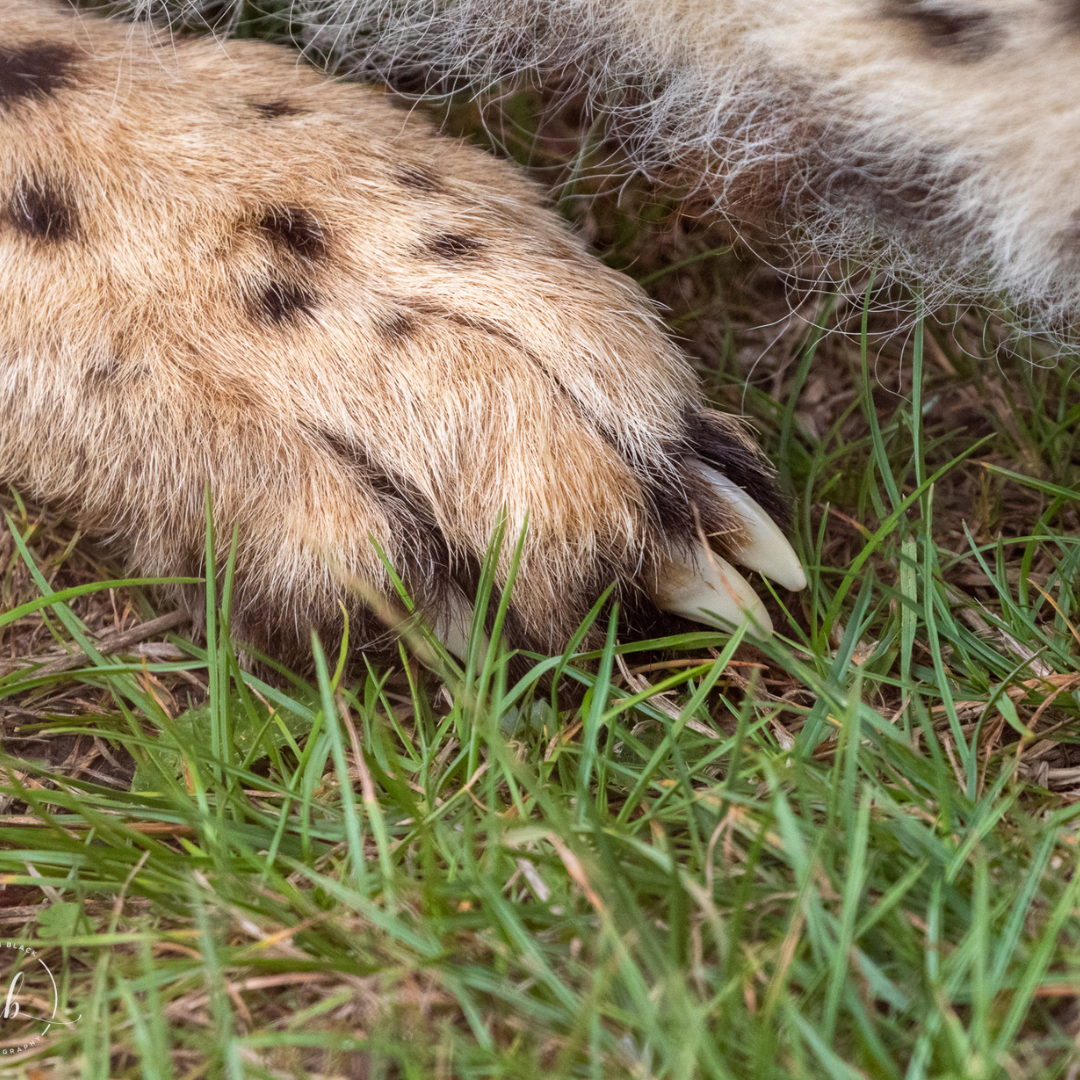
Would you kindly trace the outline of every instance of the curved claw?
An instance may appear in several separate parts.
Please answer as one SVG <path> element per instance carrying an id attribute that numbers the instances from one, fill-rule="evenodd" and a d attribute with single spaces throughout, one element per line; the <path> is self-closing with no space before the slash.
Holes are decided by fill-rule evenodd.
<path id="1" fill-rule="evenodd" d="M 472 609 L 462 596 L 455 593 L 447 597 L 443 611 L 433 624 L 432 629 L 436 637 L 450 653 L 460 660 L 465 661 L 467 657 L 472 615 Z"/>
<path id="2" fill-rule="evenodd" d="M 727 561 L 697 546 L 688 562 L 673 562 L 669 564 L 654 599 L 660 609 L 692 620 L 722 629 L 730 629 L 730 624 L 740 624 L 748 615 L 752 620 L 757 637 L 768 637 L 773 631 L 772 622 L 760 599 L 746 580 Z"/>
<path id="3" fill-rule="evenodd" d="M 735 549 L 738 561 L 750 569 L 763 574 L 785 588 L 796 591 L 803 589 L 807 583 L 805 572 L 793 548 L 781 530 L 763 508 L 744 491 L 720 472 L 701 462 L 694 462 L 693 467 L 743 519 L 748 537 L 746 544 Z"/>

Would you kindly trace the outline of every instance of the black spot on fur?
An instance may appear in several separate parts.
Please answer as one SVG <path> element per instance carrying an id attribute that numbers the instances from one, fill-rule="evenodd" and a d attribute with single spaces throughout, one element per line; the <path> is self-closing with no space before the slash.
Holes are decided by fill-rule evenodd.
<path id="1" fill-rule="evenodd" d="M 18 182 L 5 207 L 4 221 L 24 236 L 40 241 L 58 242 L 77 238 L 79 229 L 77 211 L 64 191 L 50 182 L 36 178 L 24 178 Z"/>
<path id="2" fill-rule="evenodd" d="M 790 522 L 790 505 L 776 485 L 774 473 L 768 461 L 754 446 L 743 441 L 728 428 L 727 424 L 706 413 L 697 413 L 687 418 L 687 438 L 690 450 L 700 460 L 717 469 L 759 503 L 783 528 Z"/>
<path id="3" fill-rule="evenodd" d="M 252 107 L 265 117 L 270 119 L 301 114 L 307 111 L 295 106 L 283 99 L 266 102 L 253 103 Z"/>
<path id="4" fill-rule="evenodd" d="M 398 169 L 394 175 L 398 183 L 403 187 L 428 194 L 442 194 L 444 189 L 438 178 L 433 172 L 426 168 L 418 166 L 406 166 Z"/>
<path id="5" fill-rule="evenodd" d="M 376 331 L 383 340 L 392 345 L 400 345 L 412 337 L 417 329 L 417 320 L 410 313 L 403 311 L 396 311 L 388 314 L 384 317 L 376 321 Z"/>
<path id="6" fill-rule="evenodd" d="M 427 251 L 442 259 L 453 260 L 461 260 L 475 257 L 484 246 L 483 242 L 477 238 L 455 233 L 445 233 L 432 238 L 426 246 Z"/>
<path id="7" fill-rule="evenodd" d="M 539 365 L 544 372 L 548 373 L 538 358 L 533 355 L 525 344 L 511 331 L 491 321 L 451 310 L 441 306 L 429 304 L 422 301 L 412 301 L 410 306 L 419 314 L 435 319 L 440 319 L 466 329 L 478 332 L 499 340 L 512 349 L 522 353 Z"/>
<path id="8" fill-rule="evenodd" d="M 276 247 L 310 262 L 325 258 L 328 244 L 326 232 L 314 214 L 304 208 L 287 206 L 273 206 L 266 210 L 258 223 L 258 228 Z"/>
<path id="9" fill-rule="evenodd" d="M 94 359 L 87 365 L 83 372 L 85 381 L 90 388 L 105 388 L 116 380 L 121 368 L 121 359 L 114 353 L 109 353 L 108 355 Z"/>
<path id="10" fill-rule="evenodd" d="M 72 71 L 75 53 L 70 47 L 43 40 L 16 47 L 0 47 L 0 106 L 8 106 L 20 100 L 41 100 L 72 84 Z"/>
<path id="11" fill-rule="evenodd" d="M 318 296 L 310 289 L 297 283 L 272 281 L 257 293 L 254 303 L 255 313 L 260 319 L 275 325 L 296 321 L 300 316 L 310 316 L 318 302 Z"/>
<path id="12" fill-rule="evenodd" d="M 118 387 L 129 386 L 150 376 L 150 369 L 146 359 L 136 354 L 132 356 L 127 355 L 123 344 L 114 343 L 113 351 L 90 359 L 83 371 L 84 384 L 88 390 L 110 393 L 115 393 Z"/>
<path id="13" fill-rule="evenodd" d="M 994 20 L 989 12 L 968 10 L 965 6 L 945 0 L 885 0 L 884 10 L 888 17 L 902 19 L 918 26 L 927 44 L 935 48 L 945 48 L 960 58 L 967 60 L 979 59 L 991 53 L 996 45 Z"/>
<path id="14" fill-rule="evenodd" d="M 1062 0 L 1061 7 L 1061 16 L 1062 20 L 1068 28 L 1074 31 L 1080 30 L 1080 0 Z"/>

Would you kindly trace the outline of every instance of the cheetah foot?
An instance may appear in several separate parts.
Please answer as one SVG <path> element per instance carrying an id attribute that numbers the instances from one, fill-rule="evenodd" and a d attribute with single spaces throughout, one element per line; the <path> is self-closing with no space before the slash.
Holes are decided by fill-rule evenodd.
<path id="1" fill-rule="evenodd" d="M 241 641 L 287 660 L 307 658 L 313 628 L 329 647 L 348 623 L 353 648 L 378 648 L 391 640 L 375 611 L 393 609 L 398 596 L 381 551 L 444 642 L 460 653 L 488 542 L 501 521 L 510 539 L 524 535 L 504 630 L 509 643 L 548 652 L 563 648 L 601 594 L 613 584 L 628 631 L 654 635 L 680 617 L 719 626 L 749 617 L 757 633 L 769 632 L 768 615 L 736 564 L 798 589 L 805 577 L 777 524 L 785 512 L 769 466 L 737 421 L 702 407 L 696 379 L 637 285 L 595 261 L 521 174 L 472 147 L 437 136 L 428 125 L 368 88 L 326 81 L 267 44 L 162 37 L 144 25 L 119 25 L 20 0 L 0 0 L 6 35 L 0 54 L 0 479 L 68 510 L 139 574 L 194 577 L 203 572 L 207 487 L 225 566 L 229 538 L 238 531 L 231 626 Z M 511 575 L 511 541 L 494 564 L 495 589 L 505 590 Z"/>

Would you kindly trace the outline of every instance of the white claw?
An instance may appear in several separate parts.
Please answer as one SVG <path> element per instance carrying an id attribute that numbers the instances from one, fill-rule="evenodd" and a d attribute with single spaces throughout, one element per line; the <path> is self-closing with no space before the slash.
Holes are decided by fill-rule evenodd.
<path id="1" fill-rule="evenodd" d="M 753 632 L 760 637 L 768 637 L 773 631 L 772 622 L 760 599 L 746 580 L 728 562 L 698 546 L 688 562 L 672 562 L 665 572 L 655 599 L 659 608 L 695 621 L 727 630 L 730 624 L 740 624 L 748 615 L 753 620 Z"/>
<path id="2" fill-rule="evenodd" d="M 472 616 L 472 608 L 461 595 L 453 593 L 447 596 L 444 610 L 434 623 L 432 628 L 436 637 L 451 654 L 463 661 L 467 658 Z"/>
<path id="3" fill-rule="evenodd" d="M 735 509 L 743 519 L 749 540 L 743 545 L 733 549 L 738 561 L 750 569 L 760 572 L 785 588 L 796 591 L 804 588 L 807 583 L 805 572 L 793 548 L 780 529 L 763 508 L 744 491 L 720 472 L 701 462 L 695 462 L 694 466 L 702 477 L 714 487 L 725 501 Z"/>

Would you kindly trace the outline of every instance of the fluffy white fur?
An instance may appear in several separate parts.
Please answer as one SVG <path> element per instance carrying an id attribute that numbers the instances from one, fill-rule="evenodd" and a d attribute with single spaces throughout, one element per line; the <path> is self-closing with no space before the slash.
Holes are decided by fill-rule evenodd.
<path id="1" fill-rule="evenodd" d="M 653 175 L 677 175 L 708 193 L 714 210 L 751 234 L 786 239 L 795 254 L 876 264 L 881 272 L 920 285 L 932 303 L 953 294 L 989 301 L 1003 294 L 1046 327 L 1067 329 L 1080 309 L 1080 191 L 1075 193 L 1080 122 L 1080 6 L 1067 0 L 392 0 L 295 0 L 290 12 L 306 43 L 340 69 L 368 76 L 417 72 L 466 78 L 480 90 L 505 77 L 531 71 L 587 91 L 591 103 L 622 139 L 635 166 Z M 165 1 L 173 16 L 198 17 L 200 0 Z M 135 0 L 135 8 L 155 11 L 161 0 Z"/>

